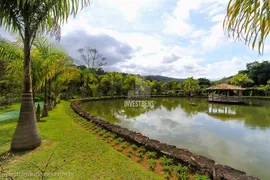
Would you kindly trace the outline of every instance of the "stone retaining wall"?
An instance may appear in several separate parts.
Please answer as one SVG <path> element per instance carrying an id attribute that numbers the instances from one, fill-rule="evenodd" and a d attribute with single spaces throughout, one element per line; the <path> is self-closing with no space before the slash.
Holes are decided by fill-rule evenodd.
<path id="1" fill-rule="evenodd" d="M 80 107 L 80 103 L 83 102 L 90 101 L 89 98 L 88 100 L 76 101 L 71 103 L 71 108 L 79 115 L 103 128 L 115 133 L 120 136 L 139 145 L 144 145 L 148 149 L 155 151 L 161 154 L 166 155 L 170 157 L 184 165 L 188 166 L 193 173 L 197 173 L 207 175 L 214 180 L 259 180 L 256 177 L 248 176 L 245 172 L 234 169 L 228 166 L 215 163 L 215 161 L 206 157 L 194 154 L 189 151 L 185 149 L 178 148 L 175 146 L 162 143 L 156 140 L 150 139 L 140 133 L 135 132 L 114 124 L 112 124 L 101 118 L 89 115 L 87 112 L 83 111 Z M 101 99 L 93 99 L 96 100 L 110 100 L 107 98 L 103 98 Z"/>

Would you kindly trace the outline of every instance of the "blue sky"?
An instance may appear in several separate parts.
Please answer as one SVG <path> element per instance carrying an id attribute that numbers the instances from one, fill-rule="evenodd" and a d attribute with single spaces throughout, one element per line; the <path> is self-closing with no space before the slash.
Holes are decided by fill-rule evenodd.
<path id="1" fill-rule="evenodd" d="M 67 24 L 62 27 L 62 39 L 60 42 L 64 49 L 73 57 L 78 60 L 77 64 L 83 64 L 79 57 L 78 48 L 88 47 L 97 48 L 107 59 L 108 64 L 104 69 L 108 71 L 118 71 L 145 75 L 149 74 L 154 75 L 161 75 L 179 78 L 194 77 L 205 77 L 213 80 L 236 74 L 241 69 L 245 69 L 246 63 L 254 61 L 268 60 L 270 48 L 270 43 L 265 45 L 265 52 L 263 56 L 259 56 L 257 51 L 250 48 L 242 42 L 235 42 L 231 39 L 226 37 L 222 28 L 222 22 L 225 16 L 228 0 L 112 0 L 94 0 L 90 6 L 79 12 L 76 18 L 70 18 Z M 4 33 L 2 27 L 1 34 L 7 37 L 7 33 Z"/>

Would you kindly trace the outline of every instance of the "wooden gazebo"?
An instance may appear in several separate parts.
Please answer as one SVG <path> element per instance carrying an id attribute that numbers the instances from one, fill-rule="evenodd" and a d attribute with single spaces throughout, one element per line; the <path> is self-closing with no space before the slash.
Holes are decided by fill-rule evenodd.
<path id="1" fill-rule="evenodd" d="M 215 86 L 207 88 L 208 92 L 209 90 L 208 97 L 208 101 L 211 102 L 229 103 L 234 104 L 240 104 L 244 103 L 244 100 L 242 98 L 242 91 L 246 90 L 245 89 L 238 86 L 231 85 L 227 84 L 220 84 Z M 236 90 L 238 95 L 235 95 L 236 94 L 232 92 Z M 233 93 L 234 95 L 232 95 Z"/>

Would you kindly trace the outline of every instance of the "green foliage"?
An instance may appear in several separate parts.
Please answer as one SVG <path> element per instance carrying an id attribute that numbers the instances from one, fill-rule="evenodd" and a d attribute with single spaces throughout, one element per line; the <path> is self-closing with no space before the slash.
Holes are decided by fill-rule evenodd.
<path id="1" fill-rule="evenodd" d="M 105 134 L 106 132 L 105 128 L 104 130 L 103 128 L 101 131 L 100 130 L 98 134 L 101 135 Z"/>
<path id="2" fill-rule="evenodd" d="M 157 153 L 155 152 L 147 152 L 147 156 L 149 159 L 153 159 L 156 158 Z"/>
<path id="3" fill-rule="evenodd" d="M 231 78 L 229 82 L 230 84 L 237 85 L 242 87 L 245 86 L 245 87 L 249 84 L 253 84 L 254 82 L 251 78 L 250 80 L 246 74 L 242 74 L 240 73 L 236 75 Z"/>
<path id="4" fill-rule="evenodd" d="M 188 167 L 184 166 L 183 166 L 180 164 L 179 163 L 177 167 L 176 165 L 176 170 L 178 178 L 181 180 L 187 180 L 189 175 L 188 174 Z"/>
<path id="5" fill-rule="evenodd" d="M 144 146 L 141 146 L 139 149 L 140 154 L 141 153 L 145 153 L 146 150 Z"/>
<path id="6" fill-rule="evenodd" d="M 139 147 L 135 144 L 132 144 L 132 149 L 135 150 Z"/>
<path id="7" fill-rule="evenodd" d="M 139 152 L 138 155 L 139 158 L 143 158 L 144 154 L 141 152 Z"/>
<path id="8" fill-rule="evenodd" d="M 246 70 L 241 71 L 238 73 L 243 73 L 248 75 L 248 77 L 254 81 L 255 85 L 266 85 L 268 80 L 270 79 L 270 62 L 268 61 L 259 62 L 255 61 L 256 62 L 248 63 L 246 66 Z"/>
<path id="9" fill-rule="evenodd" d="M 199 81 L 194 79 L 192 78 L 193 77 L 189 78 L 182 82 L 181 85 L 186 95 L 191 96 L 195 93 L 199 91 L 200 87 L 199 85 Z"/>
<path id="10" fill-rule="evenodd" d="M 163 165 L 167 165 L 168 166 L 173 164 L 173 160 L 172 159 L 165 156 L 164 156 L 160 158 L 162 162 Z"/>
<path id="11" fill-rule="evenodd" d="M 125 143 L 121 143 L 123 144 L 121 145 L 124 149 L 128 147 L 128 143 L 127 142 L 123 142 Z"/>
<path id="12" fill-rule="evenodd" d="M 1 9 L 0 18 L 0 25 L 2 26 L 4 25 L 7 29 L 20 34 L 22 39 L 27 39 L 29 35 L 32 41 L 37 33 L 44 33 L 49 31 L 53 34 L 57 34 L 58 27 L 65 23 L 71 15 L 75 16 L 80 8 L 82 8 L 90 4 L 92 2 L 89 0 L 79 0 L 64 1 L 66 0 L 51 1 L 45 0 L 45 1 L 13 0 L 2 0 L 0 4 L 0 11 Z M 16 9 L 16 11 L 13 10 Z"/>
<path id="13" fill-rule="evenodd" d="M 137 161 L 140 162 L 142 162 L 143 158 L 144 157 L 138 157 Z"/>
<path id="14" fill-rule="evenodd" d="M 163 165 L 163 170 L 164 172 L 169 174 L 170 175 L 171 175 L 174 169 L 174 166 L 172 165 Z"/>
<path id="15" fill-rule="evenodd" d="M 39 102 L 36 110 L 36 117 L 37 121 L 40 121 L 41 111 L 40 106 Z"/>
<path id="16" fill-rule="evenodd" d="M 232 36 L 235 40 L 239 40 L 244 41 L 247 45 L 252 47 L 253 49 L 257 46 L 259 53 L 263 53 L 265 39 L 266 39 L 268 35 L 270 30 L 270 26 L 269 22 L 270 18 L 269 13 L 269 1 L 251 0 L 230 0 L 228 4 L 227 11 L 227 15 L 224 21 L 223 25 L 225 29 L 228 34 L 228 36 Z"/>
<path id="17" fill-rule="evenodd" d="M 199 83 L 200 86 L 205 88 L 210 86 L 211 84 L 210 80 L 205 78 L 200 78 L 198 79 Z"/>
<path id="18" fill-rule="evenodd" d="M 164 179 L 168 180 L 169 178 L 170 180 L 170 174 L 166 172 L 165 174 L 164 172 Z"/>
<path id="19" fill-rule="evenodd" d="M 150 170 L 154 171 L 156 167 L 156 160 L 152 159 L 148 160 L 148 165 Z"/>
<path id="20" fill-rule="evenodd" d="M 128 150 L 127 155 L 129 157 L 131 157 L 133 153 L 133 150 Z"/>
<path id="21" fill-rule="evenodd" d="M 210 180 L 210 178 L 204 175 L 196 174 L 194 177 L 195 180 Z"/>

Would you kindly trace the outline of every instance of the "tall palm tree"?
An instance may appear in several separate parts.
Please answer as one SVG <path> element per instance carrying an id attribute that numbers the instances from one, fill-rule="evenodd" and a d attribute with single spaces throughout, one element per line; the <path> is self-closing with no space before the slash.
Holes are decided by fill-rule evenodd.
<path id="1" fill-rule="evenodd" d="M 229 36 L 231 36 L 236 40 L 243 40 L 246 44 L 250 46 L 254 49 L 257 45 L 259 53 L 263 53 L 264 47 L 264 43 L 269 33 L 270 29 L 270 14 L 269 16 L 270 8 L 270 1 L 266 0 L 230 0 L 227 9 L 227 15 L 225 18 L 223 25 L 225 29 Z"/>
<path id="2" fill-rule="evenodd" d="M 37 126 L 32 94 L 32 88 L 30 70 L 31 65 L 30 54 L 30 50 L 33 42 L 37 34 L 46 32 L 50 32 L 53 34 L 60 34 L 60 25 L 67 21 L 68 17 L 71 15 L 76 15 L 78 11 L 79 7 L 83 8 L 91 3 L 91 0 L 0 0 L 0 25 L 7 27 L 5 28 L 14 32 L 18 32 L 23 40 L 24 50 L 24 75 L 23 80 L 24 84 L 22 96 L 20 114 L 17 126 L 11 144 L 11 150 L 17 151 L 31 149 L 35 148 L 41 144 L 41 138 Z"/>

